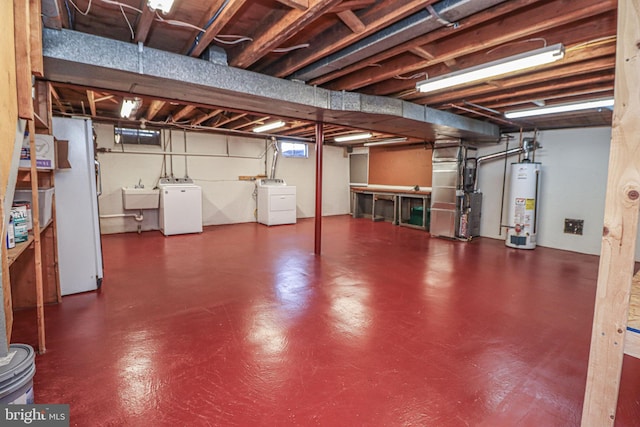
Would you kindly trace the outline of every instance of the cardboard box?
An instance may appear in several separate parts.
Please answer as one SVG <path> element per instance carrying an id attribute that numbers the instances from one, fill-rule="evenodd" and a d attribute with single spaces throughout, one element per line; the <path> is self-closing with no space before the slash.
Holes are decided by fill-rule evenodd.
<path id="1" fill-rule="evenodd" d="M 36 156 L 36 167 L 39 169 L 45 169 L 50 170 L 55 169 L 55 162 L 56 158 L 54 140 L 53 135 L 35 134 Z M 27 134 L 23 141 L 19 165 L 21 167 L 31 167 L 31 158 L 29 137 Z"/>

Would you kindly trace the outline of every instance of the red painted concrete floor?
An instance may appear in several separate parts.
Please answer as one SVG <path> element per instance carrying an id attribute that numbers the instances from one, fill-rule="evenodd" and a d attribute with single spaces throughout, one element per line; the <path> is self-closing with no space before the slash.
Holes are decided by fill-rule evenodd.
<path id="1" fill-rule="evenodd" d="M 66 297 L 61 305 L 46 307 L 48 353 L 37 357 L 37 372 L 34 384 L 36 403 L 70 403 L 72 425 L 181 426 L 515 426 L 579 426 L 584 391 L 598 257 L 541 248 L 529 252 L 505 248 L 502 242 L 485 238 L 463 243 L 431 238 L 423 231 L 346 217 L 325 218 L 322 258 L 313 256 L 313 220 L 270 228 L 255 224 L 210 227 L 201 235 L 163 237 L 159 232 L 105 236 L 103 241 L 106 270 L 102 291 Z M 626 357 L 616 426 L 640 426 L 640 361 Z M 14 341 L 36 345 L 34 311 L 17 312 Z"/>

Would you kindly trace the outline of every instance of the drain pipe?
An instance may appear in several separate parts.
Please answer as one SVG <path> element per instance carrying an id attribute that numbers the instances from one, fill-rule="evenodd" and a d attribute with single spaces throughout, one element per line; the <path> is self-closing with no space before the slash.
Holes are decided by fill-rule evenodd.
<path id="1" fill-rule="evenodd" d="M 113 218 L 128 217 L 132 217 L 138 222 L 142 222 L 144 218 L 143 212 L 141 209 L 138 214 L 132 213 L 111 214 L 101 215 L 98 217 L 103 218 Z"/>

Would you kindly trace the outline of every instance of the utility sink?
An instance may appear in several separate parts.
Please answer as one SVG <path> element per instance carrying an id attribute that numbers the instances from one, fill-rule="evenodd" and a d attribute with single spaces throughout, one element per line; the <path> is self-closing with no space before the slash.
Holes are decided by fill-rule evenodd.
<path id="1" fill-rule="evenodd" d="M 122 187 L 122 196 L 124 209 L 138 210 L 145 209 L 159 209 L 159 189 L 152 189 L 128 187 Z"/>

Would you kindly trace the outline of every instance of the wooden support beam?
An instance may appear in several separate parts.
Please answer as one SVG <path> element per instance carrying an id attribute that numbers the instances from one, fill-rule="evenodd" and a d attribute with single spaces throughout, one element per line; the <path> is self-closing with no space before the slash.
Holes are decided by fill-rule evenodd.
<path id="1" fill-rule="evenodd" d="M 269 53 L 309 24 L 321 16 L 324 12 L 340 2 L 342 0 L 311 0 L 309 8 L 302 11 L 295 8 L 286 14 L 277 22 L 273 23 L 266 20 L 261 28 L 253 36 L 253 41 L 244 49 L 228 62 L 232 66 L 242 68 L 247 68 Z"/>
<path id="2" fill-rule="evenodd" d="M 220 108 L 209 113 L 199 117 L 195 119 L 191 122 L 191 125 L 199 125 L 215 117 L 223 112 Z"/>
<path id="3" fill-rule="evenodd" d="M 353 33 L 360 33 L 366 30 L 366 26 L 365 25 L 352 10 L 346 10 L 337 13 L 337 15 L 342 22 L 350 28 Z"/>
<path id="4" fill-rule="evenodd" d="M 242 113 L 244 114 L 239 114 L 235 116 L 230 117 L 223 120 L 222 120 L 214 125 L 214 127 L 220 127 L 224 125 L 240 119 L 248 115 L 246 114 L 248 113 Z"/>
<path id="5" fill-rule="evenodd" d="M 39 209 L 38 184 L 36 164 L 36 155 L 31 155 L 31 189 L 34 196 L 32 199 L 32 219 L 34 238 L 34 255 L 35 259 L 34 263 L 35 281 L 37 322 L 38 338 L 38 350 L 40 354 L 46 353 L 46 340 L 44 314 L 43 282 L 42 269 L 41 239 L 39 217 L 38 213 Z M 30 152 L 36 154 L 35 133 L 35 125 L 33 121 L 29 121 L 29 130 Z"/>
<path id="6" fill-rule="evenodd" d="M 540 2 L 540 0 L 512 0 L 500 4 L 482 13 L 475 14 L 471 16 L 458 21 L 459 26 L 455 29 L 444 27 L 430 32 L 422 36 L 417 37 L 410 41 L 386 50 L 357 63 L 348 66 L 336 71 L 312 80 L 308 83 L 319 85 L 365 68 L 372 64 L 379 63 L 402 54 L 412 48 L 424 46 L 442 39 L 452 37 L 462 31 L 468 30 L 473 27 L 481 25 L 502 16 L 507 16 L 531 5 Z M 435 56 L 435 51 L 428 50 L 429 53 Z M 423 58 L 429 60 L 432 58 Z"/>
<path id="7" fill-rule="evenodd" d="M 186 105 L 176 113 L 172 115 L 174 123 L 175 122 L 177 122 L 191 113 L 197 107 L 194 105 Z"/>
<path id="8" fill-rule="evenodd" d="M 140 16 L 137 25 L 135 29 L 135 35 L 134 42 L 138 43 L 139 42 L 145 43 L 148 37 L 148 35 L 155 17 L 155 12 L 152 12 L 149 8 L 144 1 L 143 12 Z"/>
<path id="9" fill-rule="evenodd" d="M 13 320 L 13 312 L 11 291 L 10 276 L 8 257 L 8 252 L 6 244 L 2 244 L 0 253 L 1 267 L 3 303 L 5 322 L 5 329 L 7 343 L 11 343 L 11 339 Z M 4 197 L 0 196 L 0 218 L 5 218 L 4 207 Z M 4 230 L 3 223 L 0 227 L 3 231 L 0 235 L 2 242 L 5 242 L 6 230 Z"/>
<path id="10" fill-rule="evenodd" d="M 29 2 L 25 1 L 14 1 L 14 10 L 15 30 L 14 34 L 15 40 L 16 76 L 17 86 L 18 112 L 19 117 L 28 120 L 33 120 L 33 109 L 31 92 L 32 90 L 32 82 L 30 52 L 30 19 Z M 11 48 L 10 46 L 4 48 Z"/>
<path id="11" fill-rule="evenodd" d="M 305 10 L 308 9 L 309 5 L 309 0 L 277 0 L 278 2 L 287 6 L 293 8 L 301 10 Z"/>
<path id="12" fill-rule="evenodd" d="M 236 130 L 237 130 L 249 127 L 253 125 L 261 125 L 265 123 L 265 121 L 269 120 L 271 118 L 268 116 L 264 117 L 238 125 L 237 125 L 231 129 Z"/>
<path id="13" fill-rule="evenodd" d="M 151 121 L 154 119 L 154 118 L 158 113 L 164 106 L 165 105 L 165 101 L 153 100 L 147 111 L 145 116 L 146 120 Z"/>
<path id="14" fill-rule="evenodd" d="M 50 85 L 51 97 L 52 95 L 53 101 L 61 112 L 66 112 L 66 108 L 62 103 L 60 99 L 60 97 L 57 91 L 53 86 L 54 85 Z"/>
<path id="15" fill-rule="evenodd" d="M 96 107 L 95 93 L 91 90 L 86 91 L 89 104 L 92 117 L 96 117 L 97 116 Z"/>
<path id="16" fill-rule="evenodd" d="M 435 56 L 431 53 L 429 52 L 425 49 L 419 46 L 409 48 L 409 52 L 419 57 L 420 58 L 431 61 L 435 59 Z"/>
<path id="17" fill-rule="evenodd" d="M 233 17 L 244 4 L 246 0 L 230 0 L 217 17 L 215 21 L 208 27 L 206 32 L 200 38 L 198 43 L 190 54 L 191 56 L 196 57 L 200 56 L 203 52 L 224 27 Z"/>
<path id="18" fill-rule="evenodd" d="M 352 10 L 351 11 L 365 8 L 370 6 L 376 3 L 376 0 L 347 0 L 335 6 L 327 12 L 332 13 L 337 13 L 348 10 Z"/>
<path id="19" fill-rule="evenodd" d="M 601 250 L 586 388 L 581 427 L 605 427 L 614 425 L 621 376 L 630 293 L 634 267 L 636 239 L 640 204 L 640 137 L 640 99 L 637 95 L 640 91 L 640 0 L 619 0 L 618 6 L 616 73 L 615 84 L 615 105 L 614 109 L 606 195 L 602 246 Z"/>
<path id="20" fill-rule="evenodd" d="M 417 61 L 414 57 L 407 55 L 399 55 L 384 62 L 382 68 L 353 73 L 334 81 L 324 87 L 334 90 L 353 90 L 380 82 L 391 78 L 396 75 L 423 71 L 427 67 L 453 59 L 461 63 L 466 57 L 475 55 L 477 62 L 473 64 L 465 63 L 463 68 L 484 63 L 492 59 L 502 58 L 508 50 L 508 46 L 490 56 L 485 54 L 486 49 L 508 43 L 512 40 L 533 35 L 545 31 L 545 37 L 561 38 L 569 43 L 582 42 L 603 35 L 609 35 L 615 26 L 615 0 L 584 0 L 579 3 L 568 4 L 560 0 L 552 0 L 551 2 L 543 3 L 534 9 L 520 9 L 509 14 L 501 20 L 500 31 L 496 31 L 494 24 L 488 23 L 474 29 L 474 38 L 469 38 L 467 33 L 461 32 L 421 46 L 436 56 L 436 61 Z M 415 87 L 415 82 L 397 81 L 397 87 L 407 89 L 411 86 Z M 586 19 L 601 14 L 603 16 L 595 22 Z M 326 76 L 321 79 L 313 80 L 308 84 L 319 84 Z M 427 69 L 431 77 L 438 76 Z"/>
<path id="21" fill-rule="evenodd" d="M 270 66 L 268 70 L 261 70 L 266 73 L 278 77 L 284 77 L 302 68 L 307 65 L 351 44 L 365 35 L 369 35 L 386 27 L 391 23 L 418 11 L 424 8 L 427 3 L 431 3 L 434 1 L 414 0 L 407 0 L 399 5 L 395 2 L 379 2 L 359 17 L 365 24 L 367 28 L 365 32 L 356 34 L 346 28 L 333 31 L 329 34 L 322 33 L 308 41 L 315 48 L 302 51 L 293 52 L 284 59 Z M 336 3 L 329 7 L 328 10 L 335 10 Z"/>
<path id="22" fill-rule="evenodd" d="M 96 92 L 97 95 L 101 95 L 100 96 L 99 98 L 95 98 L 95 103 L 101 102 L 104 101 L 109 100 L 112 102 L 118 103 L 119 102 L 114 99 L 116 97 L 113 95 L 106 95 Z"/>
<path id="23" fill-rule="evenodd" d="M 29 0 L 30 22 L 30 51 L 31 73 L 38 77 L 44 77 L 44 71 L 42 49 L 42 35 L 41 0 Z"/>

